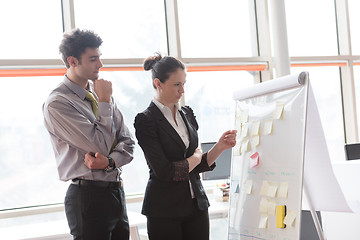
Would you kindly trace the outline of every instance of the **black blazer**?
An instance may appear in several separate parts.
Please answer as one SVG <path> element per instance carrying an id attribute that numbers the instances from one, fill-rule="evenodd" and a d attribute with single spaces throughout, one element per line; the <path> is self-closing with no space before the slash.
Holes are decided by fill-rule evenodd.
<path id="1" fill-rule="evenodd" d="M 200 210 L 207 210 L 209 206 L 209 202 L 206 195 L 198 173 L 211 170 L 215 167 L 215 163 L 210 168 L 207 163 L 207 153 L 203 154 L 201 163 L 189 174 L 189 167 L 186 158 L 191 157 L 198 146 L 198 137 L 197 133 L 198 127 L 195 117 L 191 108 L 186 106 L 179 110 L 182 117 L 188 130 L 190 143 L 187 150 L 183 142 L 178 134 L 155 104 L 152 101 L 150 106 L 143 112 L 136 115 L 134 125 L 138 142 L 144 153 L 149 169 L 150 174 L 145 193 L 142 211 L 143 215 L 161 217 L 181 217 L 189 215 L 195 210 L 193 201 L 190 194 L 189 179 L 192 185 L 198 206 Z"/>

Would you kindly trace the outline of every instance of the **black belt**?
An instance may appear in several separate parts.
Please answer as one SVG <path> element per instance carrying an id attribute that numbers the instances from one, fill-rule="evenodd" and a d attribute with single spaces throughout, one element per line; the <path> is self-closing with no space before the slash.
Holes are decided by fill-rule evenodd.
<path id="1" fill-rule="evenodd" d="M 91 180 L 77 179 L 73 179 L 71 183 L 75 185 L 82 186 L 89 186 L 105 188 L 114 188 L 114 189 L 118 188 L 122 186 L 122 181 L 116 182 L 99 181 Z"/>

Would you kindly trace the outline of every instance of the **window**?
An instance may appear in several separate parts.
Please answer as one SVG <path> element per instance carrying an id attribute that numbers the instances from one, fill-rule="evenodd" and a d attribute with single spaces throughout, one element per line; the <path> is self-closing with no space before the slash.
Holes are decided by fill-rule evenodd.
<path id="1" fill-rule="evenodd" d="M 150 1 L 146 0 L 130 1 L 106 0 L 108 1 L 86 0 L 74 0 L 75 18 L 76 27 L 83 29 L 90 29 L 99 34 L 104 42 L 101 48 L 103 54 L 102 58 L 144 58 L 157 52 L 167 52 L 167 45 L 165 23 L 165 19 L 164 2 L 160 0 Z"/>
<path id="2" fill-rule="evenodd" d="M 125 123 L 133 135 L 135 142 L 137 143 L 135 135 L 135 130 L 133 125 L 136 114 L 143 111 L 147 108 L 155 93 L 152 84 L 151 73 L 143 71 L 134 71 L 130 72 L 126 71 L 120 71 L 116 72 L 101 72 L 100 77 L 111 80 L 113 85 L 113 97 L 114 97 L 118 107 L 124 116 Z M 129 164 L 124 166 L 121 177 L 123 178 L 125 187 L 124 187 L 126 194 L 143 193 L 148 179 L 148 167 L 145 160 L 144 155 L 139 145 L 136 144 L 133 161 Z"/>
<path id="3" fill-rule="evenodd" d="M 360 30 L 358 26 L 358 24 L 360 21 L 360 16 L 358 12 L 358 10 L 360 6 L 360 2 L 356 0 L 348 0 L 349 14 L 350 25 L 351 35 L 352 53 L 356 55 L 360 55 Z"/>
<path id="4" fill-rule="evenodd" d="M 62 77 L 18 77 L 14 78 L 0 78 L 0 84 L 3 90 L 0 99 L 2 103 L 2 111 L 6 116 L 1 119 L 0 126 L 0 167 L 1 165 L 0 191 L 3 197 L 0 198 L 0 209 L 16 208 L 21 207 L 63 202 L 67 185 L 59 180 L 53 150 L 50 141 L 50 137 L 44 126 L 43 122 L 42 105 L 51 91 L 62 79 Z"/>
<path id="5" fill-rule="evenodd" d="M 63 33 L 62 25 L 61 6 L 60 1 L 36 0 L 29 1 L 27 0 L 14 0 L 10 1 L 0 1 L 0 31 L 2 36 L 0 39 L 0 45 L 1 59 L 59 59 L 58 49 Z"/>
<path id="6" fill-rule="evenodd" d="M 324 0 L 316 0 L 318 1 L 306 0 L 299 1 L 293 0 L 285 1 L 289 50 L 290 56 L 323 56 L 338 55 L 337 42 L 337 38 L 334 1 Z"/>
<path id="7" fill-rule="evenodd" d="M 309 80 L 312 87 L 320 117 L 331 161 L 341 161 L 345 160 L 344 145 L 345 142 L 344 137 L 342 110 L 342 103 L 340 83 L 339 67 L 309 67 L 307 68 L 292 68 L 291 73 L 299 73 L 303 71 L 309 72 Z M 326 86 L 326 91 L 324 91 L 324 86 Z"/>
<path id="8" fill-rule="evenodd" d="M 358 125 L 358 134 L 360 134 L 360 114 L 359 116 L 360 112 L 360 66 L 355 66 L 354 69 L 354 76 L 355 90 L 356 102 L 356 106 Z"/>
<path id="9" fill-rule="evenodd" d="M 217 141 L 220 137 L 222 133 L 230 129 L 234 129 L 235 119 L 235 102 L 232 97 L 233 91 L 253 84 L 253 76 L 245 71 L 226 71 L 224 72 L 187 72 L 187 78 L 185 96 L 186 105 L 189 105 L 193 110 L 199 125 L 199 142 L 208 142 Z"/>
<path id="10" fill-rule="evenodd" d="M 179 14 L 180 39 L 182 51 L 182 57 L 188 58 L 220 57 L 247 57 L 257 55 L 257 51 L 252 51 L 252 47 L 256 50 L 256 43 L 251 42 L 252 31 L 256 31 L 250 27 L 252 22 L 250 11 L 255 11 L 249 7 L 249 1 L 245 1 L 227 0 L 222 2 L 213 0 L 203 0 L 199 1 L 183 0 L 178 2 Z"/>

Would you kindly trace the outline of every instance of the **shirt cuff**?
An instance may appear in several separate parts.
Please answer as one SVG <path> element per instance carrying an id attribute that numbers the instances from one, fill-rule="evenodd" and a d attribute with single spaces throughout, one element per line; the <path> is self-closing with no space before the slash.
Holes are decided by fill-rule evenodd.
<path id="1" fill-rule="evenodd" d="M 98 105 L 98 114 L 99 116 L 108 117 L 112 115 L 111 106 L 111 104 L 106 102 L 99 102 Z"/>
<path id="2" fill-rule="evenodd" d="M 216 163 L 215 162 L 210 166 L 208 165 L 207 158 L 207 153 L 206 153 L 202 155 L 202 159 L 200 164 L 196 167 L 197 172 L 201 173 L 202 172 L 211 171 L 216 167 Z"/>

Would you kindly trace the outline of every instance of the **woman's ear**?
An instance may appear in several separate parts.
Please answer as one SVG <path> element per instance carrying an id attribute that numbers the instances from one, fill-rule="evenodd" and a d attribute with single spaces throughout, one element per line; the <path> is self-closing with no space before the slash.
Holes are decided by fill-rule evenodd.
<path id="1" fill-rule="evenodd" d="M 154 84 L 156 88 L 156 89 L 160 89 L 161 85 L 160 87 L 161 81 L 157 78 L 154 79 Z"/>

